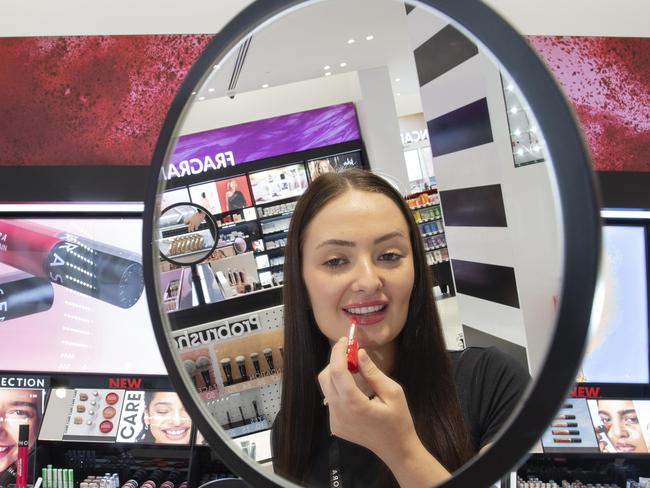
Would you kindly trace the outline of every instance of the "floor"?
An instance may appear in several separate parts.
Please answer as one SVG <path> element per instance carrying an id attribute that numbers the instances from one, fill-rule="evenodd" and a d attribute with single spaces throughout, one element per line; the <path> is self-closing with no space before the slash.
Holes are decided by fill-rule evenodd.
<path id="1" fill-rule="evenodd" d="M 462 331 L 458 308 L 457 300 L 457 296 L 442 295 L 437 287 L 434 287 L 434 294 L 439 315 L 441 321 L 447 349 L 452 350 L 457 350 L 463 348 L 462 344 L 459 344 L 459 336 L 462 336 Z"/>

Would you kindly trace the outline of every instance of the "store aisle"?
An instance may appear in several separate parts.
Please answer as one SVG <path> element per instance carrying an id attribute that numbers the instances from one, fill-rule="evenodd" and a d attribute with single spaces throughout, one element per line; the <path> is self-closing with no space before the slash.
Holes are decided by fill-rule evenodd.
<path id="1" fill-rule="evenodd" d="M 436 303 L 441 321 L 447 349 L 453 350 L 457 350 L 462 348 L 458 341 L 459 335 L 462 331 L 459 315 L 457 300 L 457 296 L 448 296 L 436 294 Z"/>

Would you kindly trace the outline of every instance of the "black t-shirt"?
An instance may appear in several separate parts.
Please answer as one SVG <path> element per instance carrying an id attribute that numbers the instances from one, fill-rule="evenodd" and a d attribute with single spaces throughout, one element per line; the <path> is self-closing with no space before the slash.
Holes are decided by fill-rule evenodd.
<path id="1" fill-rule="evenodd" d="M 450 357 L 455 374 L 456 384 L 463 415 L 470 432 L 476 451 L 488 444 L 512 412 L 526 387 L 530 378 L 527 371 L 516 361 L 496 348 L 485 348 L 471 347 L 461 351 L 449 351 Z M 363 447 L 331 436 L 325 424 L 316 442 L 321 446 L 310 464 L 311 470 L 308 480 L 307 486 L 328 488 L 330 484 L 329 479 L 330 453 L 331 444 L 337 441 L 345 488 L 375 487 L 380 485 L 378 477 L 382 475 L 381 463 L 374 453 Z"/>

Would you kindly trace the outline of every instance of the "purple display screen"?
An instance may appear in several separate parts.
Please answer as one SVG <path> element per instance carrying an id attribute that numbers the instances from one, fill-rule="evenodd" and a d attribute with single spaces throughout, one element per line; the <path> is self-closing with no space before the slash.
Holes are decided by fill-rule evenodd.
<path id="1" fill-rule="evenodd" d="M 260 120 L 245 123 L 182 136 L 178 138 L 165 175 L 168 180 L 182 178 L 203 173 L 217 176 L 219 171 L 225 168 L 275 156 L 293 153 L 359 139 L 360 135 L 354 106 L 351 102 L 332 106 Z"/>

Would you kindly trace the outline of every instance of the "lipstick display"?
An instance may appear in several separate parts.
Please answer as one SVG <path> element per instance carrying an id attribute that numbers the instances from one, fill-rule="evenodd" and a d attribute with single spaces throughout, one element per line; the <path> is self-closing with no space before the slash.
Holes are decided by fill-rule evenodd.
<path id="1" fill-rule="evenodd" d="M 19 426 L 18 453 L 16 464 L 16 488 L 26 488 L 27 484 L 28 462 L 29 438 L 29 424 L 24 424 Z"/>
<path id="2" fill-rule="evenodd" d="M 226 377 L 225 385 L 227 386 L 233 384 L 232 370 L 231 365 L 231 359 L 229 358 L 223 358 L 220 362 L 223 370 Z"/>
<path id="3" fill-rule="evenodd" d="M 272 349 L 270 348 L 264 348 L 263 353 L 270 370 L 275 370 L 274 366 L 272 353 Z"/>
<path id="4" fill-rule="evenodd" d="M 49 281 L 20 272 L 16 272 L 9 275 L 0 277 L 0 321 L 5 321 L 49 310 L 53 304 L 54 298 L 54 291 L 52 285 Z"/>
<path id="5" fill-rule="evenodd" d="M 211 364 L 210 359 L 206 356 L 200 356 L 196 361 L 196 367 L 200 372 L 206 386 L 211 388 L 212 384 L 209 369 Z"/>
<path id="6" fill-rule="evenodd" d="M 253 352 L 249 354 L 254 367 L 256 375 L 259 376 L 261 375 L 261 371 L 259 361 L 259 355 L 257 352 Z"/>
<path id="7" fill-rule="evenodd" d="M 236 363 L 238 367 L 239 372 L 243 382 L 246 380 L 248 375 L 247 374 L 245 362 L 245 356 L 241 355 L 235 358 Z"/>
<path id="8" fill-rule="evenodd" d="M 122 308 L 130 308 L 138 301 L 144 289 L 143 268 L 136 255 L 108 245 L 86 239 L 31 222 L 12 220 L 0 220 L 0 233 L 7 236 L 4 246 L 0 248 L 0 261 L 15 268 Z"/>

